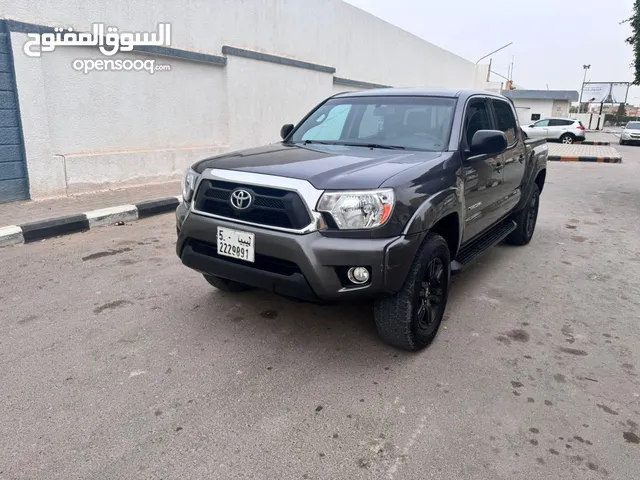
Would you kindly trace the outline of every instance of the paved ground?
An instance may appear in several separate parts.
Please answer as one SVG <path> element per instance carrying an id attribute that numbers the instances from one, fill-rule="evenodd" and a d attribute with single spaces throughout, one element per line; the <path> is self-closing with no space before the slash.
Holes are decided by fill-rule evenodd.
<path id="1" fill-rule="evenodd" d="M 66 216 L 104 208 L 137 203 L 149 200 L 154 200 L 181 194 L 180 182 L 172 181 L 172 182 L 127 188 L 108 191 L 40 201 L 28 201 L 0 204 L 0 227 Z"/>
<path id="2" fill-rule="evenodd" d="M 613 145 L 609 146 L 593 145 L 569 144 L 555 143 L 548 143 L 549 149 L 549 155 L 553 155 L 573 157 L 587 156 L 590 157 L 619 157 L 621 156 L 620 152 L 616 150 L 617 145 L 614 147 Z M 587 136 L 591 139 L 589 135 Z"/>
<path id="3" fill-rule="evenodd" d="M 389 348 L 377 340 L 368 305 L 321 307 L 294 303 L 261 292 L 230 296 L 215 291 L 196 274 L 183 268 L 174 254 L 174 217 L 168 215 L 33 244 L 0 248 L 0 361 L 2 365 L 0 435 L 0 478 L 59 479 L 130 479 L 134 478 L 273 479 L 640 479 L 640 241 L 637 234 L 640 217 L 640 148 L 625 147 L 625 164 L 550 163 L 536 235 L 529 247 L 497 247 L 455 280 L 446 321 L 434 345 L 420 354 L 408 354 Z"/>
<path id="4" fill-rule="evenodd" d="M 608 141 L 611 143 L 611 147 L 615 148 L 621 155 L 623 159 L 623 163 L 631 162 L 637 164 L 640 159 L 640 145 L 619 145 L 619 132 L 608 133 L 600 132 L 589 132 L 587 135 L 587 140 L 602 141 Z"/>

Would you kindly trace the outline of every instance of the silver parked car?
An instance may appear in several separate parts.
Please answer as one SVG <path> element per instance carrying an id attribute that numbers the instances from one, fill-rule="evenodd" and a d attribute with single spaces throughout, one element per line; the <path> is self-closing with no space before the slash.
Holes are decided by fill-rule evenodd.
<path id="1" fill-rule="evenodd" d="M 619 144 L 624 145 L 628 143 L 636 142 L 640 142 L 640 121 L 631 121 L 626 124 L 622 131 L 620 135 Z"/>
<path id="2" fill-rule="evenodd" d="M 544 138 L 548 140 L 558 140 L 564 143 L 569 144 L 585 140 L 585 128 L 580 121 L 568 118 L 546 118 L 526 126 L 523 126 L 522 129 L 528 138 Z"/>

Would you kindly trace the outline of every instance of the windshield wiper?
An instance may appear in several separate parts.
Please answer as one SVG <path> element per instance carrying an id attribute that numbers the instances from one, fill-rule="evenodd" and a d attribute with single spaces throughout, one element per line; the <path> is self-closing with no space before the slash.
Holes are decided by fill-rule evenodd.
<path id="1" fill-rule="evenodd" d="M 404 146 L 394 145 L 379 144 L 371 143 L 367 144 L 363 143 L 341 143 L 341 145 L 350 146 L 357 146 L 370 148 L 372 149 L 377 148 L 381 149 L 400 150 L 404 150 L 405 148 Z"/>
<path id="2" fill-rule="evenodd" d="M 336 145 L 336 143 L 332 142 L 321 141 L 311 140 L 304 140 L 303 145 L 312 144 L 334 145 Z"/>

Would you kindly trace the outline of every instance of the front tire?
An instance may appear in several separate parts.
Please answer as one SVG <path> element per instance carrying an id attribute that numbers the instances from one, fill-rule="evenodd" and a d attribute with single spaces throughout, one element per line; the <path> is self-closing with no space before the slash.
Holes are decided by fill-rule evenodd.
<path id="1" fill-rule="evenodd" d="M 624 140 L 620 139 L 619 140 L 619 145 L 626 145 L 626 142 Z"/>
<path id="2" fill-rule="evenodd" d="M 568 133 L 564 133 L 560 138 L 560 142 L 566 144 L 572 144 L 575 142 L 575 138 L 572 134 Z"/>
<path id="3" fill-rule="evenodd" d="M 204 274 L 202 275 L 208 283 L 214 287 L 222 291 L 229 293 L 235 293 L 242 292 L 253 288 L 249 286 L 238 282 L 233 281 L 220 277 Z"/>
<path id="4" fill-rule="evenodd" d="M 375 321 L 379 335 L 387 343 L 401 349 L 412 351 L 421 350 L 430 344 L 436 335 L 444 315 L 450 284 L 450 253 L 447 242 L 439 235 L 429 232 L 417 253 L 402 289 L 393 295 L 387 295 L 376 300 L 374 306 Z"/>
<path id="5" fill-rule="evenodd" d="M 537 221 L 539 206 L 539 201 L 540 193 L 538 185 L 534 183 L 529 199 L 524 207 L 514 215 L 513 219 L 517 224 L 517 228 L 505 238 L 505 242 L 514 245 L 525 245 L 529 243 L 533 235 Z"/>

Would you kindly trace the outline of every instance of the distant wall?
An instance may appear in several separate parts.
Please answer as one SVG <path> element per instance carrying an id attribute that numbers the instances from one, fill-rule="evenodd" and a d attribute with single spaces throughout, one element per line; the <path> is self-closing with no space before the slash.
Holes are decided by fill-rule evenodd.
<path id="1" fill-rule="evenodd" d="M 526 126 L 534 121 L 531 117 L 534 114 L 539 114 L 541 119 L 552 117 L 569 117 L 570 102 L 565 100 L 526 99 L 515 99 L 513 100 L 517 110 L 520 123 Z"/>
<path id="2" fill-rule="evenodd" d="M 0 0 L 1 16 L 14 21 L 11 35 L 32 199 L 177 178 L 195 159 L 221 152 L 277 141 L 282 123 L 297 123 L 310 108 L 334 93 L 384 86 L 415 86 L 486 89 L 487 66 L 475 64 L 423 40 L 339 0 L 264 0 L 242 1 L 215 0 L 173 1 L 163 0 L 117 1 L 77 0 L 62 2 L 42 2 L 38 0 Z M 155 31 L 160 21 L 172 24 L 172 50 L 164 56 L 147 53 L 118 53 L 115 58 L 149 59 L 172 66 L 170 72 L 77 72 L 70 67 L 75 58 L 105 58 L 96 50 L 86 47 L 60 47 L 35 59 L 23 54 L 28 23 L 46 27 L 71 26 L 77 31 L 90 31 L 92 22 L 101 22 L 124 31 Z M 201 53 L 213 60 L 200 62 Z"/>
<path id="3" fill-rule="evenodd" d="M 543 100 L 513 99 L 515 105 L 519 120 L 522 125 L 527 125 L 533 122 L 532 115 L 539 114 L 541 119 L 553 116 L 553 100 Z"/>
<path id="4" fill-rule="evenodd" d="M 602 130 L 604 127 L 605 114 L 600 115 L 596 114 L 586 113 L 579 114 L 575 113 L 571 113 L 569 117 L 581 121 L 584 127 L 590 130 Z"/>

